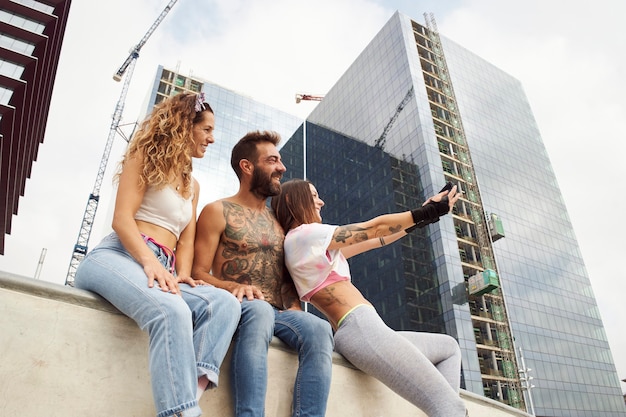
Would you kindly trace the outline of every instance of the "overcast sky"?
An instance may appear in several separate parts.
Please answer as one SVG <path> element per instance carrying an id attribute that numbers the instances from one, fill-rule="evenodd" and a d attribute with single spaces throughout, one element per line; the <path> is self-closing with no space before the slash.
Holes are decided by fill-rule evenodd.
<path id="1" fill-rule="evenodd" d="M 626 316 L 626 274 L 623 260 L 626 256 L 626 223 L 620 214 L 626 202 L 621 184 L 626 164 L 626 56 L 626 2 L 622 0 L 508 0 L 436 0 L 414 1 L 390 0 L 179 0 L 141 51 L 125 103 L 122 125 L 135 123 L 159 64 L 198 76 L 304 118 L 316 103 L 295 104 L 295 93 L 325 94 L 397 9 L 423 24 L 423 12 L 434 12 L 439 32 L 519 79 L 525 89 L 555 171 L 594 288 L 620 379 L 626 378 L 626 336 L 623 329 Z M 40 279 L 63 285 L 86 205 L 95 181 L 122 84 L 112 81 L 112 76 L 170 0 L 85 0 L 72 3 L 54 90 L 46 134 L 10 232 L 6 239 L 5 255 L 0 257 L 0 270 L 33 277 L 43 248 L 47 250 Z M 111 155 L 89 247 L 96 245 L 107 226 L 104 221 L 111 197 L 111 177 L 126 142 L 117 137 Z M 219 141 L 219 117 L 216 134 Z"/>

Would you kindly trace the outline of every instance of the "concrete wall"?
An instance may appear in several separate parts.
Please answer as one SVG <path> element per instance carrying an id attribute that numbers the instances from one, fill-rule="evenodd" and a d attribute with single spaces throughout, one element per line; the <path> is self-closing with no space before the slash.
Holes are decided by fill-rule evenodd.
<path id="1" fill-rule="evenodd" d="M 89 292 L 0 272 L 0 416 L 41 417 L 102 417 L 106 416 L 143 417 L 155 415 L 149 380 L 147 357 L 148 337 L 129 319 L 121 314 L 107 302 Z M 355 369 L 339 355 L 335 354 L 331 389 L 327 417 L 422 417 L 426 415 L 376 380 Z M 266 402 L 266 414 L 273 417 L 289 417 L 292 387 L 297 366 L 297 356 L 275 338 L 269 351 L 269 384 Z M 222 365 L 220 387 L 205 393 L 200 403 L 205 415 L 220 417 L 233 416 L 228 377 L 229 357 Z M 529 416 L 524 413 L 488 399 L 463 391 L 462 396 L 472 417 Z"/>

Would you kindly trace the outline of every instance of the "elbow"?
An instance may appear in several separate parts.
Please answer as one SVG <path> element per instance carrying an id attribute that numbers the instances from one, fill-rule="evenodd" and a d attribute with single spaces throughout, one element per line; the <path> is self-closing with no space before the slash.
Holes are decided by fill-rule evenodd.
<path id="1" fill-rule="evenodd" d="M 209 279 L 207 279 L 210 275 L 210 271 L 207 271 L 203 266 L 198 264 L 196 261 L 195 256 L 192 262 L 191 272 L 191 276 L 195 279 L 204 280 L 202 281 L 209 282 Z"/>
<path id="2" fill-rule="evenodd" d="M 114 214 L 111 224 L 112 229 L 118 234 L 129 227 L 129 219 L 128 219 L 124 216 L 119 216 L 121 215 Z M 130 220 L 134 223 L 134 218 Z"/>
<path id="3" fill-rule="evenodd" d="M 114 232 L 115 230 L 116 234 L 118 232 L 120 228 L 119 224 L 119 220 L 114 217 L 111 223 L 111 226 Z"/>
<path id="4" fill-rule="evenodd" d="M 114 215 L 112 220 L 111 225 L 112 228 L 117 234 L 121 228 L 121 225 L 122 221 L 119 217 L 119 216 Z"/>
<path id="5" fill-rule="evenodd" d="M 193 279 L 200 279 L 196 277 L 199 277 L 200 275 L 197 266 L 195 265 L 193 261 L 192 260 L 191 275 L 193 277 L 195 278 Z"/>

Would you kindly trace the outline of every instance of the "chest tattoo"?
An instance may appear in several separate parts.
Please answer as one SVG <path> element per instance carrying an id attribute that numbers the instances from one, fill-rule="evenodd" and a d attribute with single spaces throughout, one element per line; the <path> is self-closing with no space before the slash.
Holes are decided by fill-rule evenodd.
<path id="1" fill-rule="evenodd" d="M 222 278 L 233 281 L 246 284 L 252 284 L 260 287 L 266 297 L 279 297 L 281 284 L 283 279 L 283 247 L 284 235 L 271 212 L 267 208 L 261 212 L 245 208 L 238 204 L 230 202 L 223 202 L 226 224 L 225 230 L 220 243 L 220 249 L 223 262 L 221 270 Z"/>

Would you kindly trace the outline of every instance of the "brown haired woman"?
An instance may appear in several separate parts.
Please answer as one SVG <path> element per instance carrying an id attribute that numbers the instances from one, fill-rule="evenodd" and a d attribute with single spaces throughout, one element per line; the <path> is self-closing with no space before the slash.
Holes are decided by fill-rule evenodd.
<path id="1" fill-rule="evenodd" d="M 282 184 L 281 195 L 272 198 L 272 207 L 286 234 L 284 244 L 285 262 L 295 284 L 301 300 L 310 302 L 327 317 L 334 329 L 335 349 L 359 369 L 375 377 L 432 417 L 460 417 L 465 415 L 465 406 L 459 395 L 461 355 L 457 341 L 448 335 L 412 332 L 395 332 L 386 325 L 373 307 L 352 283 L 347 258 L 377 247 L 391 243 L 406 235 L 408 230 L 438 221 L 440 216 L 448 213 L 459 197 L 456 186 L 429 199 L 422 207 L 406 212 L 382 215 L 364 222 L 343 226 L 322 224 L 321 209 L 324 205 L 312 183 L 302 180 L 291 180 Z"/>

